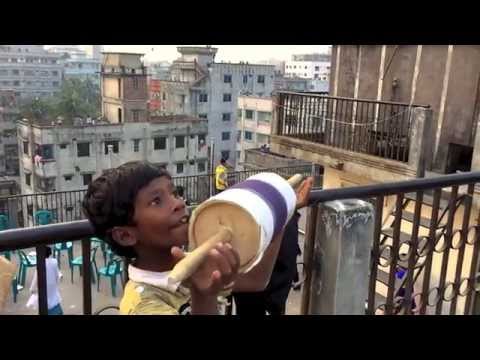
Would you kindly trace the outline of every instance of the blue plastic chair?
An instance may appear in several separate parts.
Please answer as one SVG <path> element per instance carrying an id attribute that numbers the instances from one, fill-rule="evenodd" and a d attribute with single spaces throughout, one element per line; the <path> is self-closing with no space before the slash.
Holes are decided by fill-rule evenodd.
<path id="1" fill-rule="evenodd" d="M 0 231 L 5 230 L 10 228 L 9 220 L 8 216 L 4 214 L 0 214 Z"/>
<path id="2" fill-rule="evenodd" d="M 91 246 L 93 246 L 100 247 L 101 249 L 104 262 L 104 266 L 108 265 L 107 264 L 107 254 L 109 250 L 109 248 L 108 244 L 101 239 L 96 237 L 92 237 L 90 238 L 91 242 Z"/>
<path id="3" fill-rule="evenodd" d="M 23 251 L 19 250 L 18 250 L 17 254 L 18 254 L 20 262 L 19 272 L 18 279 L 19 280 L 19 284 L 24 287 L 25 286 L 26 276 L 28 268 L 35 267 L 36 267 L 37 262 L 36 261 L 36 257 L 31 256 L 27 256 Z"/>
<path id="4" fill-rule="evenodd" d="M 113 258 L 109 260 L 107 266 L 103 267 L 98 270 L 97 279 L 97 291 L 100 291 L 100 280 L 102 276 L 110 278 L 111 282 L 111 288 L 113 297 L 116 297 L 116 279 L 119 274 L 123 285 L 123 260 L 117 257 L 113 257 Z"/>
<path id="5" fill-rule="evenodd" d="M 98 276 L 98 270 L 96 262 L 96 252 L 98 248 L 99 247 L 92 247 L 90 251 L 91 274 L 91 276 L 92 283 L 95 283 L 95 276 L 99 277 Z M 73 279 L 74 271 L 75 267 L 79 267 L 80 275 L 81 277 L 82 275 L 83 257 L 79 256 L 74 259 L 70 261 L 71 275 L 71 281 L 73 284 Z"/>
<path id="6" fill-rule="evenodd" d="M 73 248 L 73 242 L 66 242 L 64 243 L 58 243 L 54 244 L 53 251 L 53 255 L 57 260 L 59 269 L 60 267 L 61 269 L 61 257 L 62 251 L 67 251 L 68 261 L 71 269 L 71 263 L 74 257 Z"/>
<path id="7" fill-rule="evenodd" d="M 38 225 L 46 225 L 51 223 L 53 219 L 53 215 L 51 211 L 47 210 L 40 210 L 35 212 L 35 224 Z"/>

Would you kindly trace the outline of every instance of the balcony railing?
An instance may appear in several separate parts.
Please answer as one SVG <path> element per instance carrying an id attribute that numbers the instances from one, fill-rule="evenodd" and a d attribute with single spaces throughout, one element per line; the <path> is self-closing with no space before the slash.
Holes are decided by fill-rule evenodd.
<path id="1" fill-rule="evenodd" d="M 479 267 L 480 239 L 479 204 L 475 187 L 480 181 L 480 171 L 398 182 L 347 188 L 312 191 L 305 235 L 304 268 L 306 277 L 302 299 L 302 313 L 337 313 L 337 306 L 356 300 L 361 302 L 360 310 L 369 314 L 409 314 L 414 311 L 423 314 L 470 314 L 479 312 L 480 304 L 479 290 L 480 278 Z M 40 313 L 47 313 L 44 255 L 45 245 L 81 239 L 83 255 L 83 290 L 84 314 L 92 313 L 89 257 L 90 239 L 94 232 L 87 220 L 82 220 L 31 228 L 6 230 L 0 233 L 0 251 L 36 247 L 38 259 Z M 352 252 L 352 244 L 363 244 L 368 251 Z M 364 276 L 354 270 L 360 266 L 366 269 Z M 238 181 L 248 176 L 246 171 L 238 175 Z M 283 173 L 288 176 L 295 171 L 291 168 Z M 347 286 L 342 280 L 347 279 L 353 286 Z M 355 210 L 357 204 L 362 212 Z"/>
<path id="2" fill-rule="evenodd" d="M 414 109 L 418 107 L 428 108 L 428 106 L 423 106 L 392 102 L 363 100 L 319 95 L 306 93 L 284 92 L 278 92 L 277 113 L 277 135 L 300 139 L 329 146 L 335 148 L 381 157 L 406 163 L 409 158 L 410 139 L 414 117 Z"/>

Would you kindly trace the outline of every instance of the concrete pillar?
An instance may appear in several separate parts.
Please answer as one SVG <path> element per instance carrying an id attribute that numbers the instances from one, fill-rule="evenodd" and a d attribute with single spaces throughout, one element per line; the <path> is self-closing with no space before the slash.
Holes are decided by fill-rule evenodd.
<path id="1" fill-rule="evenodd" d="M 307 314 L 338 315 L 355 314 L 360 315 L 365 314 L 365 305 L 368 294 L 370 257 L 373 240 L 373 207 L 370 203 L 360 200 L 336 200 L 319 205 L 318 214 L 316 221 L 315 239 L 311 267 L 311 279 Z"/>
<path id="2" fill-rule="evenodd" d="M 432 110 L 428 108 L 417 107 L 412 109 L 412 126 L 409 138 L 410 140 L 408 165 L 417 172 L 417 177 L 424 177 L 426 169 L 430 171 L 433 157 L 434 137 L 432 127 Z"/>

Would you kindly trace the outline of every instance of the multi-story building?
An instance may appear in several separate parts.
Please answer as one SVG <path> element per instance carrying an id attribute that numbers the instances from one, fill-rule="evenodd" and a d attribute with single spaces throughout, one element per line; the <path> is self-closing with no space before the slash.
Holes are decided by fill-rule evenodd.
<path id="1" fill-rule="evenodd" d="M 310 79 L 317 79 L 325 81 L 329 81 L 331 61 L 329 54 L 307 54 L 303 55 L 293 55 L 292 60 L 285 63 L 285 77 L 296 77 Z"/>
<path id="2" fill-rule="evenodd" d="M 172 63 L 170 81 L 161 81 L 161 111 L 165 114 L 191 114 L 208 120 L 208 126 L 209 140 L 215 143 L 213 154 L 215 163 L 224 157 L 232 164 L 236 164 L 236 142 L 235 136 L 236 130 L 237 98 L 242 95 L 270 96 L 273 90 L 274 74 L 274 65 L 260 65 L 245 63 L 233 63 L 215 62 L 216 48 L 206 47 L 187 47 L 178 47 L 181 57 Z"/>
<path id="3" fill-rule="evenodd" d="M 0 145 L 0 175 L 4 175 L 14 177 L 19 176 L 18 148 L 17 144 L 16 127 L 16 123 L 20 115 L 15 94 L 13 90 L 7 91 L 0 91 L 0 134 L 1 138 Z"/>
<path id="4" fill-rule="evenodd" d="M 237 142 L 236 149 L 237 166 L 241 166 L 245 161 L 245 150 L 263 147 L 270 145 L 271 125 L 273 106 L 271 98 L 264 98 L 249 96 L 240 96 L 238 99 L 237 126 L 237 131 L 236 138 Z"/>
<path id="5" fill-rule="evenodd" d="M 149 116 L 146 110 L 148 101 L 145 72 L 140 59 L 141 54 L 127 54 L 109 53 L 104 56 L 102 75 L 102 97 L 103 119 L 64 119 L 60 122 L 49 119 L 36 121 L 32 123 L 23 120 L 18 123 L 18 140 L 21 152 L 20 163 L 21 189 L 23 193 L 58 191 L 65 191 L 85 188 L 93 178 L 99 175 L 106 169 L 118 166 L 128 161 L 141 160 L 164 166 L 175 176 L 204 174 L 208 172 L 207 135 L 207 125 L 206 120 L 183 115 L 171 116 Z"/>
<path id="6" fill-rule="evenodd" d="M 159 61 L 161 62 L 151 62 L 147 64 L 148 66 L 148 75 L 149 79 L 156 80 L 168 80 L 170 76 L 170 68 L 171 64 L 169 62 L 163 61 Z"/>
<path id="7" fill-rule="evenodd" d="M 295 78 L 280 76 L 276 76 L 274 86 L 275 90 L 297 91 L 300 92 L 311 92 L 328 93 L 329 89 L 329 82 L 324 80 L 316 79 Z"/>
<path id="8" fill-rule="evenodd" d="M 81 49 L 77 46 L 73 45 L 64 45 L 60 46 L 50 47 L 49 52 L 60 54 L 61 56 L 60 62 L 64 67 L 64 73 L 65 79 L 76 78 L 84 80 L 89 79 L 93 81 L 94 83 L 99 84 L 100 80 L 100 59 L 92 58 L 88 56 L 86 51 Z"/>
<path id="9" fill-rule="evenodd" d="M 60 89 L 63 77 L 63 66 L 60 61 L 61 54 L 50 53 L 44 50 L 42 45 L 0 45 L 0 90 L 13 90 L 16 96 L 21 100 L 34 97 L 50 96 L 59 91 Z"/>

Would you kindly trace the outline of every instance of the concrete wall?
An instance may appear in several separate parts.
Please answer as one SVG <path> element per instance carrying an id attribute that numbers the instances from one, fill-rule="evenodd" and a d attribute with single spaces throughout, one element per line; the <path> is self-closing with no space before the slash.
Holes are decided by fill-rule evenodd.
<path id="1" fill-rule="evenodd" d="M 433 112 L 432 125 L 432 136 L 435 140 L 433 169 L 442 172 L 447 170 L 450 143 L 472 147 L 479 107 L 480 46 L 474 45 L 339 45 L 332 48 L 332 74 L 330 88 L 330 93 L 335 96 L 430 105 Z"/>

